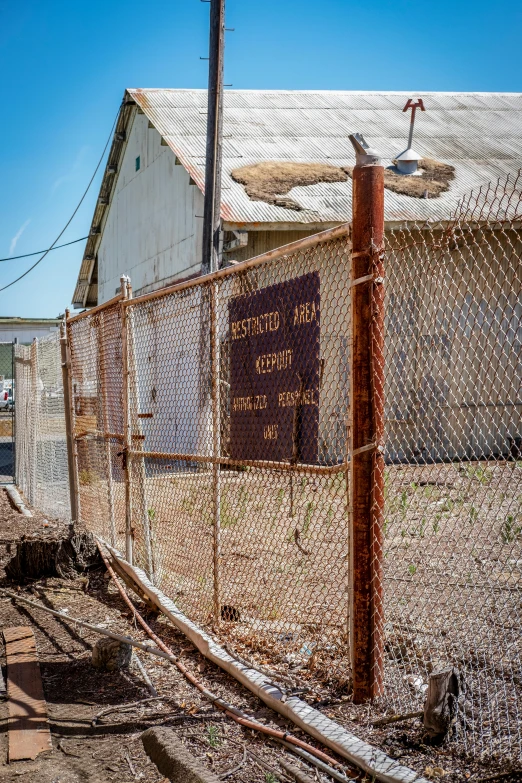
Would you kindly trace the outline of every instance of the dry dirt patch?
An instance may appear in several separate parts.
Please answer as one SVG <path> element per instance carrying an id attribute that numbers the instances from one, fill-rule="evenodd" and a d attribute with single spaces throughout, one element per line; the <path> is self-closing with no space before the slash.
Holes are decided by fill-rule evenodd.
<path id="1" fill-rule="evenodd" d="M 416 198 L 435 198 L 449 189 L 451 182 L 455 176 L 453 166 L 434 160 L 426 158 L 419 161 L 418 166 L 423 173 L 419 176 L 411 176 L 399 174 L 392 168 L 384 168 L 384 187 L 396 193 Z M 353 167 L 344 167 L 344 170 L 351 178 Z"/>

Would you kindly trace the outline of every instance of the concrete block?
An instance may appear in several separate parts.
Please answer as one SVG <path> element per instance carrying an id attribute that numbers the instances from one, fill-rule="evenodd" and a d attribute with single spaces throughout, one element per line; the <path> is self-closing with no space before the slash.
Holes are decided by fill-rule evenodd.
<path id="1" fill-rule="evenodd" d="M 164 775 L 174 783 L 219 783 L 219 779 L 185 748 L 172 729 L 160 727 L 147 729 L 142 735 L 142 740 L 145 751 L 149 757 L 156 765 L 160 773 Z"/>

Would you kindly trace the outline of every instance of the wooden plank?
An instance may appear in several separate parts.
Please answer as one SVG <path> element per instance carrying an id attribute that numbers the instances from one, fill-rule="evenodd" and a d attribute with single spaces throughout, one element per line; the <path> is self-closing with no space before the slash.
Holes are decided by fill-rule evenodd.
<path id="1" fill-rule="evenodd" d="M 9 710 L 8 762 L 25 759 L 34 759 L 41 752 L 52 749 L 51 738 L 48 723 L 46 706 L 36 648 L 35 638 L 31 627 L 11 627 L 3 630 L 6 649 L 7 671 L 7 690 Z"/>

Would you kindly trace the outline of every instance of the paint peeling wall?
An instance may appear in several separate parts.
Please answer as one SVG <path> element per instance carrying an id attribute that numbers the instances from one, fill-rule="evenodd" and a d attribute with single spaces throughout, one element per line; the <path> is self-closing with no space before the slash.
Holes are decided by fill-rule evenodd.
<path id="1" fill-rule="evenodd" d="M 142 114 L 135 114 L 119 173 L 115 191 L 98 252 L 98 302 L 103 303 L 115 295 L 122 274 L 129 274 L 135 294 L 153 290 L 200 271 L 202 220 L 195 215 L 203 215 L 203 196 L 197 187 L 190 184 L 189 175 L 183 167 L 175 164 L 175 157 L 170 148 L 161 145 L 161 137 L 155 129 L 148 127 L 148 118 Z M 139 170 L 135 161 L 139 156 Z"/>

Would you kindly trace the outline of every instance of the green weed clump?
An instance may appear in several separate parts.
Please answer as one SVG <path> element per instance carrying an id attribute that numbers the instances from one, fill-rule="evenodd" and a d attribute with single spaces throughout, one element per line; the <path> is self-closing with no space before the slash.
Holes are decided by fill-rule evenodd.
<path id="1" fill-rule="evenodd" d="M 515 516 L 508 515 L 502 525 L 501 530 L 501 537 L 504 544 L 511 543 L 517 539 L 521 535 L 522 531 L 522 526 L 516 524 Z"/>

